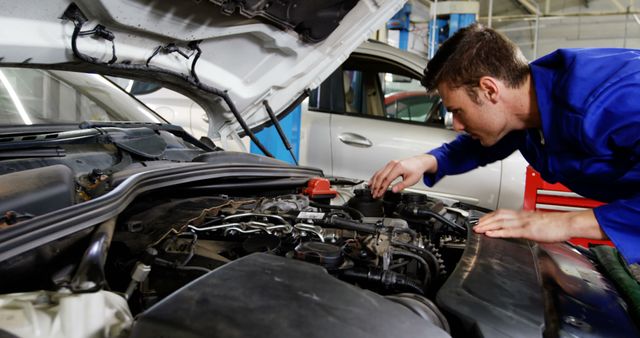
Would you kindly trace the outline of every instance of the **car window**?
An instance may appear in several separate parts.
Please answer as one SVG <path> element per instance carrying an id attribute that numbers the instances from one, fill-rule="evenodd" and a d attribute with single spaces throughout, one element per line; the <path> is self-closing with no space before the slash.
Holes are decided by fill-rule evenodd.
<path id="1" fill-rule="evenodd" d="M 357 70 L 342 69 L 335 72 L 316 89 L 311 92 L 309 103 L 309 109 L 314 110 L 347 113 L 351 113 L 360 115 L 384 117 L 385 113 L 382 103 L 382 97 L 381 84 L 377 73 Z"/>
<path id="2" fill-rule="evenodd" d="M 382 73 L 381 76 L 385 98 L 384 102 L 386 115 L 387 118 L 424 123 L 439 123 L 442 119 L 438 107 L 440 100 L 438 96 L 428 94 L 418 80 L 391 73 Z"/>
<path id="3" fill-rule="evenodd" d="M 360 63 L 348 61 L 342 68 L 335 72 L 316 89 L 311 92 L 308 109 L 313 110 L 359 115 L 365 117 L 384 118 L 401 122 L 408 122 L 433 125 L 444 128 L 444 121 L 445 111 L 438 96 L 428 94 L 418 79 L 410 77 L 404 74 L 393 73 L 393 66 L 379 62 L 366 64 L 366 61 Z"/>
<path id="4" fill-rule="evenodd" d="M 0 125 L 17 125 L 71 123 L 86 121 L 126 121 L 161 122 L 152 113 L 142 106 L 136 106 L 136 101 L 99 75 L 62 72 L 52 72 L 34 69 L 18 68 L 1 68 L 0 73 Z M 92 86 L 94 84 L 100 87 Z"/>
<path id="5" fill-rule="evenodd" d="M 344 79 L 342 69 L 340 68 L 335 71 L 317 88 L 311 91 L 309 98 L 309 109 L 318 111 L 335 112 L 346 112 L 345 104 Z"/>

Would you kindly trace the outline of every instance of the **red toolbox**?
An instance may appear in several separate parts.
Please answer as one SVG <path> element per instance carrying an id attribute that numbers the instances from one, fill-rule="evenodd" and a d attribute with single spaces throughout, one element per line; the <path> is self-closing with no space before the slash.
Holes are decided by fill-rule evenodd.
<path id="1" fill-rule="evenodd" d="M 524 203 L 523 210 L 555 212 L 578 211 L 596 207 L 605 203 L 583 197 L 571 191 L 566 187 L 560 183 L 552 184 L 547 182 L 542 179 L 541 175 L 530 166 L 528 166 L 526 172 Z M 574 244 L 586 247 L 590 244 L 604 244 L 614 246 L 609 240 L 596 240 L 580 238 L 574 238 L 569 241 Z"/>

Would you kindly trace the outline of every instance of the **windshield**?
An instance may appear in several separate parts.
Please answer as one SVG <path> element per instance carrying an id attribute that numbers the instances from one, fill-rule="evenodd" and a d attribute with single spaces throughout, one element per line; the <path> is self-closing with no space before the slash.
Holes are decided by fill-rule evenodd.
<path id="1" fill-rule="evenodd" d="M 23 125 L 79 123 L 85 121 L 107 121 L 164 122 L 155 113 L 100 75 L 94 74 L 19 68 L 0 68 L 0 125 Z"/>

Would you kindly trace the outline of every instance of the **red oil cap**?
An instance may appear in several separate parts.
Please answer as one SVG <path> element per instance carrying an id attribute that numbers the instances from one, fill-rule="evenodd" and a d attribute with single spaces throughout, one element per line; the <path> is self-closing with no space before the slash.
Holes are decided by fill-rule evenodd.
<path id="1" fill-rule="evenodd" d="M 303 194 L 307 195 L 312 198 L 332 198 L 337 195 L 337 191 L 331 189 L 329 180 L 325 178 L 321 178 L 313 178 L 308 181 L 307 188 L 304 189 Z"/>

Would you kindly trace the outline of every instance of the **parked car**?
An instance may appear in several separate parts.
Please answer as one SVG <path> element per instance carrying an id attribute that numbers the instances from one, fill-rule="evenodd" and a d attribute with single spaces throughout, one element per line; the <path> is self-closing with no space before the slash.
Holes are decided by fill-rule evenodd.
<path id="1" fill-rule="evenodd" d="M 349 59 L 313 92 L 307 104 L 303 106 L 300 155 L 302 163 L 320 168 L 328 175 L 367 179 L 377 170 L 393 159 L 400 159 L 423 153 L 455 138 L 457 134 L 445 126 L 444 109 L 438 96 L 427 96 L 419 81 L 427 62 L 426 58 L 380 43 L 365 43 L 353 52 Z M 517 151 L 505 160 L 482 167 L 468 173 L 444 178 L 431 189 L 420 182 L 409 190 L 427 192 L 434 196 L 451 198 L 490 209 L 502 208 L 521 209 L 523 200 L 526 162 Z"/>
<path id="2" fill-rule="evenodd" d="M 636 336 L 640 335 L 615 284 L 595 267 L 625 268 L 611 260 L 595 260 L 591 252 L 564 244 L 537 244 L 527 241 L 490 239 L 468 229 L 484 212 L 471 204 L 412 193 L 386 194 L 384 201 L 372 200 L 369 192 L 348 179 L 323 178 L 320 169 L 289 165 L 267 157 L 222 150 L 205 139 L 197 139 L 180 127 L 169 123 L 103 76 L 126 76 L 145 81 L 155 80 L 201 103 L 209 117 L 210 133 L 259 127 L 268 120 L 264 103 L 278 112 L 295 101 L 297 94 L 328 76 L 367 33 L 401 8 L 401 1 L 274 2 L 267 4 L 212 1 L 153 2 L 98 0 L 51 0 L 44 2 L 0 2 L 0 308 L 0 337 L 367 337 Z M 354 196 L 343 204 L 335 204 L 343 196 Z M 258 71 L 259 62 L 269 65 Z"/>
<path id="3" fill-rule="evenodd" d="M 346 61 L 315 89 L 311 91 L 310 98 L 302 102 L 299 155 L 301 164 L 321 168 L 326 175 L 368 180 L 375 171 L 394 159 L 406 158 L 429 150 L 454 139 L 457 134 L 445 125 L 445 110 L 439 97 L 427 95 L 419 80 L 427 62 L 426 58 L 377 42 L 365 42 L 356 49 Z M 427 193 L 442 198 L 450 198 L 490 209 L 502 208 L 520 209 L 523 205 L 526 161 L 517 151 L 505 160 L 482 167 L 468 173 L 445 178 L 432 188 L 428 188 L 421 181 L 407 191 Z M 158 85 L 130 82 L 123 85 L 140 86 L 132 89 L 138 98 L 157 111 L 167 120 L 184 127 L 198 137 L 207 135 L 208 119 L 204 110 L 184 95 Z M 225 139 L 220 140 L 224 149 L 246 150 L 249 140 L 245 136 L 241 147 Z"/>

